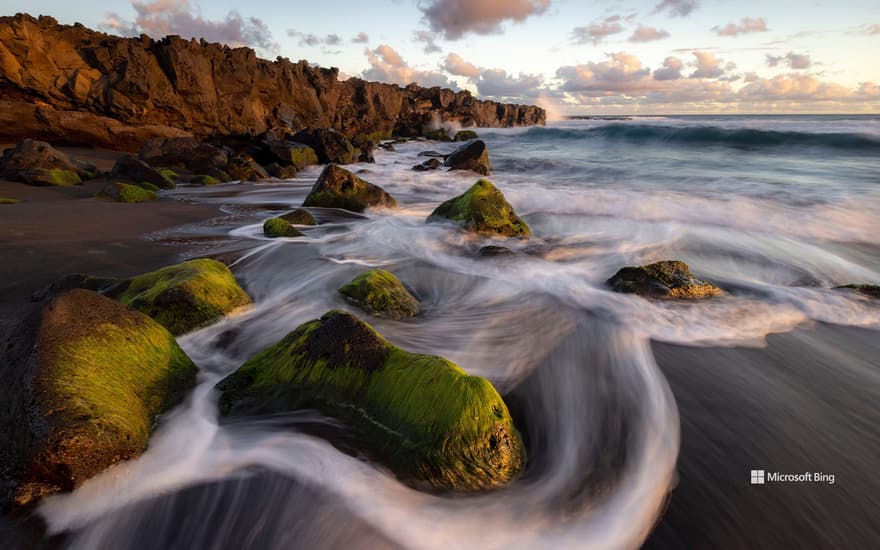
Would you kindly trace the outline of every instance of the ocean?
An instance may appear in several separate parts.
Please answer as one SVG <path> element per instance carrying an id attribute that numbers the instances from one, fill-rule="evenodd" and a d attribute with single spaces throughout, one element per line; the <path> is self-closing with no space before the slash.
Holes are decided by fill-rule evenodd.
<path id="1" fill-rule="evenodd" d="M 255 299 L 256 307 L 179 340 L 201 369 L 200 384 L 186 402 L 164 418 L 144 457 L 113 468 L 71 494 L 52 497 L 39 509 L 52 532 L 71 531 L 64 544 L 72 548 L 496 548 L 868 548 L 880 542 L 878 461 L 880 446 L 880 301 L 834 286 L 880 283 L 880 116 L 672 116 L 567 120 L 543 127 L 478 130 L 490 149 L 493 181 L 534 231 L 527 241 L 468 236 L 450 225 L 424 223 L 435 206 L 467 189 L 478 177 L 470 172 L 412 172 L 426 149 L 448 154 L 457 144 L 411 141 L 375 153 L 376 163 L 348 167 L 395 196 L 401 208 L 356 214 L 316 209 L 320 224 L 298 238 L 270 240 L 261 235 L 262 220 L 300 205 L 320 171 L 314 166 L 291 180 L 203 188 L 183 187 L 168 193 L 181 200 L 223 205 L 224 217 L 152 235 L 153 240 L 191 244 L 191 256 L 207 254 L 234 259 L 231 267 Z M 411 321 L 370 320 L 392 342 L 411 351 L 441 355 L 492 381 L 508 402 L 528 449 L 528 466 L 522 477 L 500 491 L 470 496 L 421 493 L 405 485 L 358 447 L 346 426 L 311 411 L 267 419 L 220 423 L 213 385 L 259 350 L 273 344 L 295 327 L 334 308 L 350 309 L 336 289 L 369 266 L 391 270 L 420 297 L 424 313 Z M 725 289 L 724 296 L 695 302 L 659 301 L 611 292 L 604 282 L 620 268 L 665 259 L 684 260 L 696 275 Z M 788 475 L 814 472 L 821 481 L 751 483 L 752 469 Z M 486 258 L 476 252 L 486 244 L 503 244 L 516 254 Z"/>

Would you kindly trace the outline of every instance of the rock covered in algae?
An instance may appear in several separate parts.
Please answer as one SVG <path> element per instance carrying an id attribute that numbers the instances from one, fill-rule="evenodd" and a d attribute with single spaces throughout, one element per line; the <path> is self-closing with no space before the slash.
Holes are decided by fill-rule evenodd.
<path id="1" fill-rule="evenodd" d="M 510 481 L 521 469 L 524 459 L 522 442 L 504 402 L 490 382 L 482 378 L 468 375 L 460 367 L 441 357 L 409 353 L 391 344 L 367 324 L 345 312 L 331 311 L 319 319 L 302 324 L 278 343 L 249 360 L 234 373 L 219 383 L 221 412 L 234 415 L 284 412 L 306 407 L 316 408 L 348 421 L 361 432 L 370 448 L 402 475 L 424 481 L 436 487 L 460 490 L 477 490 L 498 487 Z"/>
<path id="2" fill-rule="evenodd" d="M 176 336 L 213 323 L 236 308 L 250 303 L 250 297 L 239 285 L 229 268 L 222 263 L 212 259 L 196 259 L 165 267 L 156 271 L 137 276 L 111 289 L 107 294 L 150 316 Z"/>
<path id="3" fill-rule="evenodd" d="M 480 179 L 470 188 L 462 194 L 443 203 L 433 211 L 427 222 L 434 222 L 446 219 L 457 222 L 466 230 L 483 234 L 492 234 L 513 237 L 529 236 L 531 231 L 528 225 L 519 217 L 500 191 L 489 181 L 485 179 Z"/>
<path id="4" fill-rule="evenodd" d="M 312 226 L 317 225 L 317 221 L 309 211 L 302 208 L 299 208 L 278 217 L 292 224 L 299 225 L 308 225 Z"/>
<path id="5" fill-rule="evenodd" d="M 102 189 L 98 195 L 100 197 L 113 199 L 118 202 L 129 203 L 137 203 L 156 200 L 157 196 L 156 192 L 137 185 L 133 185 L 122 182 L 110 182 Z"/>
<path id="6" fill-rule="evenodd" d="M 365 181 L 349 171 L 331 163 L 322 172 L 302 206 L 307 207 L 318 207 L 339 208 L 362 213 L 366 208 L 375 206 L 396 207 L 398 202 L 380 187 Z"/>
<path id="7" fill-rule="evenodd" d="M 637 267 L 625 267 L 621 269 L 607 281 L 614 291 L 628 293 L 634 293 L 642 296 L 663 298 L 690 299 L 704 298 L 719 295 L 723 293 L 721 289 L 707 282 L 700 280 L 693 276 L 687 264 L 681 261 L 668 260 Z"/>
<path id="8" fill-rule="evenodd" d="M 14 494 L 3 496 L 12 499 L 13 507 L 26 508 L 45 495 L 75 489 L 86 480 L 113 464 L 139 455 L 144 451 L 159 414 L 181 400 L 195 382 L 197 369 L 166 329 L 145 315 L 93 291 L 76 289 L 56 297 L 43 308 L 37 318 L 25 320 L 10 348 L 15 360 L 4 373 L 1 392 L 11 412 L 11 422 L 0 439 L 8 438 L 2 454 L 15 453 L 15 458 L 5 464 L 15 483 Z"/>
<path id="9" fill-rule="evenodd" d="M 418 315 L 420 308 L 419 301 L 408 291 L 397 277 L 388 271 L 380 269 L 374 269 L 359 275 L 338 290 L 351 302 L 352 302 L 367 312 L 379 317 L 394 319 L 400 319 Z"/>
<path id="10" fill-rule="evenodd" d="M 264 235 L 271 238 L 286 237 L 298 237 L 304 235 L 299 231 L 290 222 L 280 217 L 275 217 L 265 221 L 263 225 L 263 231 Z"/>

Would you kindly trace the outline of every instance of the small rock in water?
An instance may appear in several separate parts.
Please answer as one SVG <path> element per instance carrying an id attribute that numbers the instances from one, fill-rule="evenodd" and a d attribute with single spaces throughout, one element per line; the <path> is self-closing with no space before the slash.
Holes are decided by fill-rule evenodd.
<path id="1" fill-rule="evenodd" d="M 481 257 L 489 257 L 510 256 L 515 255 L 515 252 L 507 247 L 494 245 L 489 245 L 480 248 L 477 254 Z"/>
<path id="2" fill-rule="evenodd" d="M 317 221 L 309 211 L 302 208 L 298 208 L 286 214 L 279 216 L 279 218 L 295 225 L 307 225 L 312 226 L 317 225 Z"/>
<path id="3" fill-rule="evenodd" d="M 431 158 L 419 164 L 412 167 L 412 171 L 429 171 L 438 169 L 442 165 L 441 161 L 436 158 Z"/>
<path id="4" fill-rule="evenodd" d="M 345 169 L 330 163 L 322 172 L 302 206 L 309 207 L 318 207 L 339 208 L 362 213 L 366 208 L 375 206 L 396 207 L 398 202 L 380 187 L 367 182 Z"/>
<path id="5" fill-rule="evenodd" d="M 456 149 L 453 153 L 446 157 L 444 164 L 452 170 L 470 170 L 482 175 L 489 175 L 491 168 L 487 147 L 482 140 L 477 139 L 469 142 Z"/>
<path id="6" fill-rule="evenodd" d="M 447 201 L 438 206 L 427 219 L 427 223 L 449 220 L 457 222 L 466 230 L 483 234 L 491 234 L 512 237 L 525 237 L 531 234 L 530 228 L 515 212 L 502 193 L 489 180 L 481 179 L 461 195 Z"/>
<path id="7" fill-rule="evenodd" d="M 347 299 L 367 312 L 380 317 L 395 319 L 401 319 L 417 315 L 420 310 L 419 302 L 404 286 L 396 276 L 386 270 L 374 269 L 359 275 L 345 285 L 339 288 L 339 292 L 344 295 Z"/>
<path id="8" fill-rule="evenodd" d="M 687 264 L 680 261 L 667 260 L 636 267 L 625 267 L 621 269 L 607 281 L 614 291 L 626 293 L 633 293 L 643 296 L 659 298 L 694 299 L 716 296 L 723 293 L 721 289 L 707 282 L 698 279 L 692 275 Z"/>
<path id="9" fill-rule="evenodd" d="M 263 232 L 266 237 L 274 238 L 283 237 L 299 237 L 304 235 L 298 230 L 288 221 L 280 217 L 275 217 L 265 221 L 263 225 Z"/>

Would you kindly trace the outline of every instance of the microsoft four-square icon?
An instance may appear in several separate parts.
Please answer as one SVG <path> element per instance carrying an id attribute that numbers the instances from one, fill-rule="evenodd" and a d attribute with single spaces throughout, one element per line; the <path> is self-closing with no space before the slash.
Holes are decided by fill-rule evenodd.
<path id="1" fill-rule="evenodd" d="M 765 484 L 765 470 L 751 470 L 751 484 Z"/>

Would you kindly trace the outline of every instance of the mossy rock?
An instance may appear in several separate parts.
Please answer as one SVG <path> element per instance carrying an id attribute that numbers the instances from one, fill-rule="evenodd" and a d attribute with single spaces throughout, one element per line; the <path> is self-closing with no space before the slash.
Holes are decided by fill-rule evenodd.
<path id="1" fill-rule="evenodd" d="M 18 199 L 4 197 L 0 197 L 0 205 L 9 205 L 16 204 L 20 202 Z"/>
<path id="2" fill-rule="evenodd" d="M 156 200 L 157 196 L 155 192 L 141 187 L 120 182 L 111 182 L 104 187 L 98 196 L 104 198 L 109 198 L 118 202 L 129 203 L 138 203 Z"/>
<path id="3" fill-rule="evenodd" d="M 165 167 L 161 167 L 156 170 L 166 179 L 176 183 L 179 178 L 179 174 L 174 170 L 170 168 Z"/>
<path id="4" fill-rule="evenodd" d="M 299 237 L 304 235 L 298 230 L 288 221 L 279 217 L 275 217 L 265 221 L 263 225 L 263 231 L 264 235 L 271 238 L 286 237 Z"/>
<path id="5" fill-rule="evenodd" d="M 454 141 L 458 142 L 467 141 L 478 139 L 478 134 L 473 130 L 460 130 L 455 134 Z"/>
<path id="6" fill-rule="evenodd" d="M 194 185 L 205 186 L 211 186 L 221 184 L 221 180 L 215 177 L 208 175 L 197 175 L 191 178 L 190 183 Z"/>
<path id="7" fill-rule="evenodd" d="M 167 172 L 163 173 L 132 155 L 123 155 L 118 159 L 111 172 L 111 177 L 129 180 L 133 182 L 147 182 L 162 189 L 172 189 L 176 187 L 175 178 L 169 176 Z"/>
<path id="8" fill-rule="evenodd" d="M 20 338 L 30 351 L 29 358 L 16 367 L 25 369 L 15 387 L 3 389 L 13 396 L 10 405 L 21 413 L 10 435 L 20 455 L 13 468 L 17 473 L 14 506 L 25 509 L 45 495 L 74 489 L 91 477 L 117 462 L 138 456 L 145 450 L 159 414 L 179 402 L 195 383 L 197 369 L 166 329 L 145 315 L 92 291 L 77 289 L 62 294 L 45 306 L 36 322 L 25 322 L 19 330 L 28 333 Z"/>
<path id="9" fill-rule="evenodd" d="M 279 216 L 279 218 L 295 225 L 305 225 L 312 226 L 317 225 L 317 221 L 309 211 L 302 208 L 298 208 L 288 213 Z"/>
<path id="10" fill-rule="evenodd" d="M 107 294 L 148 315 L 164 326 L 174 335 L 179 335 L 211 324 L 237 308 L 249 304 L 251 300 L 247 293 L 240 287 L 229 268 L 222 263 L 212 259 L 196 259 L 165 267 L 156 271 L 137 276 L 111 290 Z"/>
<path id="11" fill-rule="evenodd" d="M 836 289 L 851 290 L 872 298 L 880 299 L 880 286 L 876 285 L 862 284 L 849 284 L 836 287 Z"/>
<path id="12" fill-rule="evenodd" d="M 424 481 L 435 487 L 459 490 L 480 490 L 502 486 L 510 481 L 521 469 L 524 461 L 523 445 L 505 403 L 490 382 L 480 377 L 470 376 L 455 364 L 441 357 L 409 353 L 389 343 L 370 326 L 348 313 L 332 311 L 320 318 L 301 325 L 277 344 L 263 351 L 218 384 L 221 413 L 228 415 L 281 413 L 303 408 L 316 408 L 347 421 L 360 431 L 369 447 L 405 478 Z"/>
<path id="13" fill-rule="evenodd" d="M 658 298 L 687 299 L 697 299 L 721 295 L 723 291 L 710 283 L 700 280 L 693 276 L 687 264 L 681 261 L 669 260 L 636 267 L 625 267 L 621 269 L 607 281 L 614 291 L 626 293 L 634 293 L 642 296 Z"/>
<path id="14" fill-rule="evenodd" d="M 82 180 L 77 172 L 71 170 L 57 169 L 32 169 L 19 172 L 18 177 L 18 181 L 35 186 L 74 186 L 82 184 Z"/>
<path id="15" fill-rule="evenodd" d="M 394 319 L 401 319 L 417 315 L 420 310 L 419 301 L 408 291 L 397 277 L 388 271 L 380 269 L 374 269 L 359 275 L 342 287 L 338 289 L 347 299 L 369 313 L 379 317 Z"/>
<path id="16" fill-rule="evenodd" d="M 452 141 L 452 138 L 448 135 L 448 131 L 444 128 L 440 128 L 438 129 L 429 131 L 424 134 L 424 137 L 429 140 L 437 141 L 448 142 Z"/>
<path id="17" fill-rule="evenodd" d="M 466 230 L 482 234 L 491 234 L 512 237 L 522 237 L 531 235 L 530 227 L 521 219 L 517 215 L 502 193 L 488 180 L 480 179 L 464 193 L 443 203 L 432 212 L 427 221 L 434 222 L 445 220 L 451 220 L 457 222 Z"/>
<path id="18" fill-rule="evenodd" d="M 299 171 L 309 166 L 315 165 L 319 163 L 318 157 L 314 149 L 304 144 L 294 143 L 290 143 L 289 154 L 290 163 Z"/>
<path id="19" fill-rule="evenodd" d="M 150 191 L 154 193 L 158 193 L 161 189 L 159 187 L 148 182 L 138 182 L 131 184 L 145 190 Z"/>
<path id="20" fill-rule="evenodd" d="M 334 164 L 329 164 L 322 172 L 302 206 L 307 207 L 318 207 L 339 208 L 362 213 L 366 208 L 375 206 L 396 207 L 398 202 L 380 187 L 363 180 L 349 171 Z"/>

